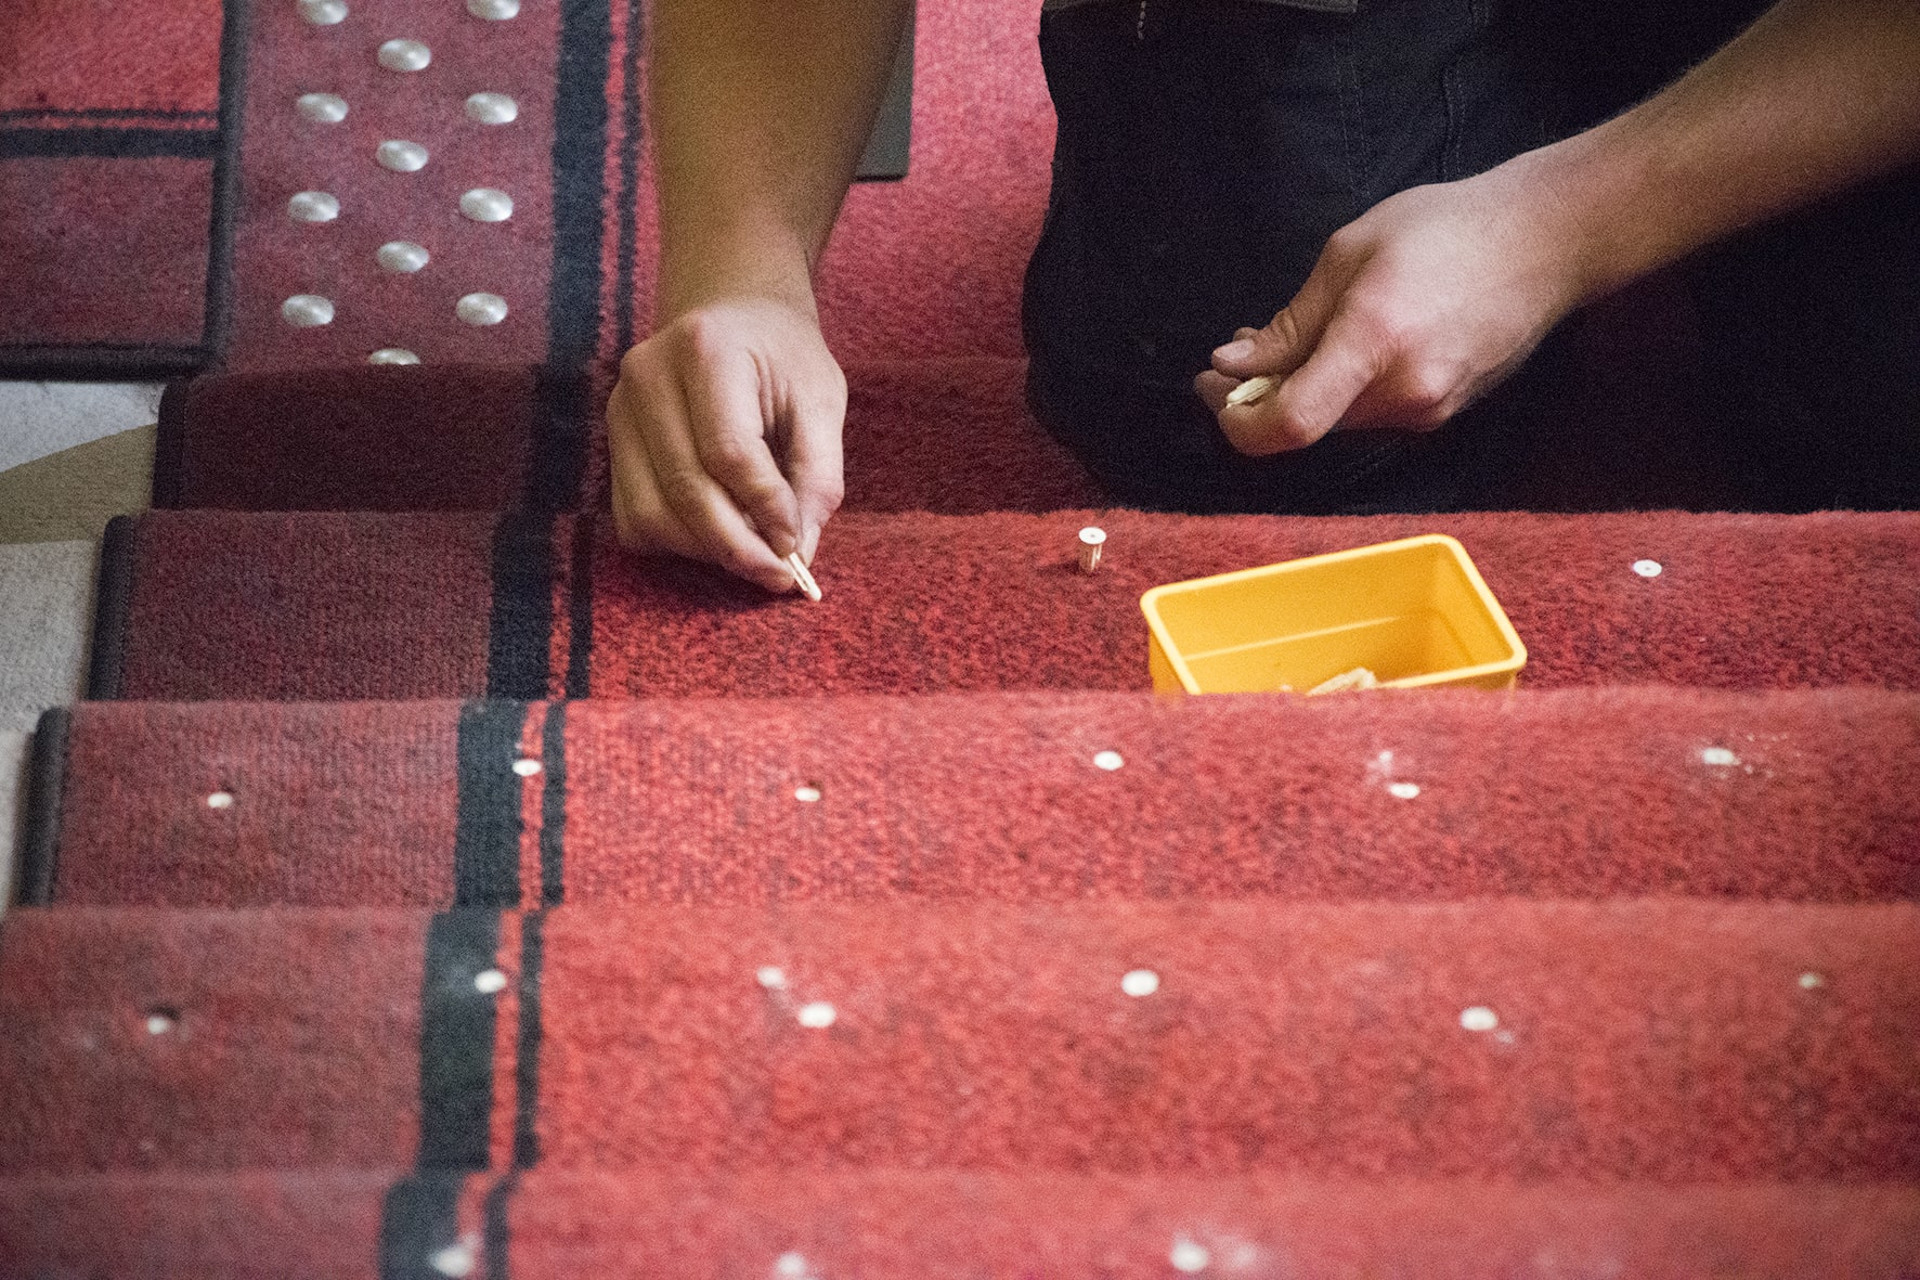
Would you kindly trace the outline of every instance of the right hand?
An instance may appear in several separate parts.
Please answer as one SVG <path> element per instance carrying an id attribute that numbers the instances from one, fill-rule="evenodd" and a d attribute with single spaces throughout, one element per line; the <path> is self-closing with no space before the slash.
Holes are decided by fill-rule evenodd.
<path id="1" fill-rule="evenodd" d="M 797 585 L 783 558 L 796 550 L 810 564 L 823 526 L 843 500 L 842 435 L 847 395 L 845 377 L 827 349 L 813 314 L 779 299 L 755 296 L 720 299 L 680 313 L 627 353 L 607 410 L 614 521 L 621 544 L 641 552 L 665 551 L 709 562 L 778 593 Z"/>

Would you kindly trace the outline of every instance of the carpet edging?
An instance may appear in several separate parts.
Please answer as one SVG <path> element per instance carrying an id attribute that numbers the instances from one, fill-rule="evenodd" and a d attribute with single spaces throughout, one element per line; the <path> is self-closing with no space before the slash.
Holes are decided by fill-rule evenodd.
<path id="1" fill-rule="evenodd" d="M 94 607 L 84 698 L 91 701 L 113 701 L 121 698 L 135 567 L 135 518 L 122 514 L 109 521 L 102 536 L 95 590 Z"/>
<path id="2" fill-rule="evenodd" d="M 72 714 L 69 709 L 52 707 L 41 715 L 32 740 L 27 773 L 18 901 L 23 906 L 50 906 L 58 867 L 60 823 Z"/>

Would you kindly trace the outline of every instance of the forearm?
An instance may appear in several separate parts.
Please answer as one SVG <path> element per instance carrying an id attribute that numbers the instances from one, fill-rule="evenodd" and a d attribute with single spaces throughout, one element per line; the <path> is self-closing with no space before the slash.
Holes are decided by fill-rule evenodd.
<path id="1" fill-rule="evenodd" d="M 1595 297 L 1716 240 L 1920 157 L 1920 5 L 1911 0 L 1782 0 L 1747 31 L 1656 97 L 1592 130 L 1511 162 L 1533 198 L 1542 202 L 1544 222 L 1576 249 L 1580 296 Z"/>
<path id="2" fill-rule="evenodd" d="M 745 291 L 782 298 L 811 309 L 810 273 L 823 250 L 871 128 L 907 13 L 907 0 L 655 0 L 650 78 L 656 178 L 660 204 L 661 252 L 658 317 L 664 319 L 725 294 Z"/>

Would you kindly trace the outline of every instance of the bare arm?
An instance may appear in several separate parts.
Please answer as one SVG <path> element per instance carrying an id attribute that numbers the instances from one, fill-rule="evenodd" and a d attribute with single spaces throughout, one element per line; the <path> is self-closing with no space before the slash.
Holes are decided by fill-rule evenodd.
<path id="1" fill-rule="evenodd" d="M 616 523 L 626 544 L 704 558 L 778 591 L 792 584 L 779 559 L 795 549 L 810 560 L 818 532 L 840 501 L 845 382 L 820 337 L 810 281 L 872 126 L 907 10 L 905 0 L 658 0 L 654 6 L 651 95 L 662 245 L 655 331 L 626 355 L 609 410 Z"/>
<path id="2" fill-rule="evenodd" d="M 1911 0 L 1781 0 L 1747 31 L 1660 94 L 1609 122 L 1464 181 L 1403 191 L 1337 233 L 1298 296 L 1263 330 L 1244 332 L 1219 352 L 1196 386 L 1239 449 L 1262 454 L 1310 444 L 1334 426 L 1436 426 L 1507 375 L 1568 310 L 1718 239 L 1920 157 L 1920 7 Z M 1246 406 L 1224 402 L 1237 380 L 1257 375 L 1280 378 L 1277 391 Z"/>

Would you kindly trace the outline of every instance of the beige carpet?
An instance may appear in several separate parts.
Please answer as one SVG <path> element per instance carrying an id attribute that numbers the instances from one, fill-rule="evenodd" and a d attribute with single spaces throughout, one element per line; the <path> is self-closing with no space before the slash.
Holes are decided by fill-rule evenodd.
<path id="1" fill-rule="evenodd" d="M 0 471 L 0 910 L 10 901 L 17 855 L 23 771 L 33 728 L 42 710 L 77 700 L 84 684 L 98 538 L 111 517 L 145 509 L 150 493 L 155 427 L 121 431 Z"/>
<path id="2" fill-rule="evenodd" d="M 0 471 L 0 543 L 43 542 L 82 539 L 96 540 L 111 516 L 146 509 L 150 492 L 156 427 L 148 426 L 121 432 Z"/>

